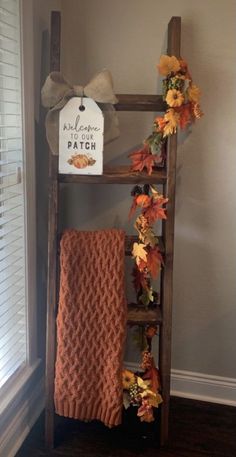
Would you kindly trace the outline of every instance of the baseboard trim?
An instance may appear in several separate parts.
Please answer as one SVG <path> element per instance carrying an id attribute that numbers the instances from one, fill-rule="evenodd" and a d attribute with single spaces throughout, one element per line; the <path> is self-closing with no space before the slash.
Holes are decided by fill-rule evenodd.
<path id="1" fill-rule="evenodd" d="M 171 395 L 174 396 L 221 404 L 232 406 L 236 406 L 236 379 L 194 372 L 172 369 L 171 372 Z M 128 362 L 123 363 L 127 369 L 134 371 L 138 371 L 139 367 L 138 363 Z"/>
<path id="2" fill-rule="evenodd" d="M 171 395 L 186 398 L 190 398 L 208 402 L 210 402 L 232 406 L 236 406 L 236 379 L 194 372 L 173 369 L 171 372 Z"/>
<path id="3" fill-rule="evenodd" d="M 8 421 L 7 426 L 4 428 L 4 424 L 2 424 L 3 431 L 1 435 L 0 452 L 0 457 L 14 457 L 20 448 L 25 439 L 41 413 L 42 413 L 44 406 L 44 378 L 42 377 L 31 386 L 26 395 L 24 395 L 17 408 L 12 416 L 11 421 Z"/>

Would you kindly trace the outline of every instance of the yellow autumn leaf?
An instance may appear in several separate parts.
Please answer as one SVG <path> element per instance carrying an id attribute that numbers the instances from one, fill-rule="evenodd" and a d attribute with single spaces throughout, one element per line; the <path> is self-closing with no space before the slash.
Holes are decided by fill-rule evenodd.
<path id="1" fill-rule="evenodd" d="M 175 73 L 179 71 L 180 69 L 180 64 L 178 60 L 175 56 L 171 56 L 163 55 L 160 57 L 160 61 L 158 66 L 157 66 L 161 75 L 166 76 L 170 74 L 171 73 Z"/>
<path id="2" fill-rule="evenodd" d="M 132 253 L 133 257 L 137 258 L 137 262 L 139 262 L 140 259 L 144 260 L 146 263 L 147 259 L 147 252 L 145 250 L 145 244 L 141 243 L 134 243 Z"/>
<path id="3" fill-rule="evenodd" d="M 148 380 L 144 381 L 141 377 L 137 377 L 137 382 L 138 386 L 144 390 L 147 390 L 148 389 L 150 385 L 150 381 Z"/>
<path id="4" fill-rule="evenodd" d="M 191 102 L 199 103 L 199 97 L 200 99 L 201 92 L 198 86 L 194 84 L 191 84 L 188 89 L 188 97 Z"/>
<path id="5" fill-rule="evenodd" d="M 176 133 L 177 128 L 179 124 L 180 114 L 176 112 L 173 108 L 171 108 L 167 110 L 165 115 L 164 118 L 166 122 L 166 125 L 165 125 L 163 137 L 165 137 L 174 133 Z"/>
<path id="6" fill-rule="evenodd" d="M 156 394 L 153 395 L 155 396 L 150 396 L 149 399 L 149 404 L 154 407 L 158 408 L 159 404 L 160 404 L 164 401 L 163 400 L 160 394 L 158 393 Z"/>
<path id="7" fill-rule="evenodd" d="M 155 187 L 153 186 L 155 185 L 150 185 L 150 189 L 153 195 L 154 197 L 154 195 L 158 195 L 159 194 Z"/>
<path id="8" fill-rule="evenodd" d="M 159 198 L 163 198 L 163 195 L 159 192 L 158 191 L 153 185 L 150 185 L 150 191 L 151 189 L 153 199 L 156 200 Z"/>
<path id="9" fill-rule="evenodd" d="M 152 397 L 154 398 L 156 394 L 150 390 L 148 389 L 145 390 L 139 394 L 142 398 L 147 398 L 147 396 L 150 403 L 150 398 L 148 397 Z"/>

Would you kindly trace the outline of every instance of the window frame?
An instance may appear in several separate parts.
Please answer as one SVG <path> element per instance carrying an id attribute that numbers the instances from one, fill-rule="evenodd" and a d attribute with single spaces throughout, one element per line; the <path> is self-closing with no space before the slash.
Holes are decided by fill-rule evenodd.
<path id="1" fill-rule="evenodd" d="M 0 426 L 5 413 L 9 416 L 9 408 L 14 402 L 16 396 L 29 385 L 30 380 L 36 371 L 41 370 L 41 362 L 37 355 L 37 311 L 36 278 L 36 192 L 35 153 L 34 102 L 34 46 L 33 23 L 33 0 L 19 0 L 20 31 L 21 65 L 21 99 L 22 121 L 23 162 L 22 171 L 24 185 L 25 235 L 25 273 L 26 279 L 25 283 L 26 319 L 26 331 L 27 349 L 26 364 L 18 369 L 6 382 L 0 390 Z"/>
<path id="2" fill-rule="evenodd" d="M 20 0 L 20 28 L 21 50 L 21 75 L 22 97 L 23 141 L 23 156 L 24 170 L 23 168 L 25 199 L 25 229 L 26 251 L 26 292 L 27 314 L 27 341 L 28 365 L 32 365 L 35 361 L 37 357 L 37 327 L 36 264 L 36 184 L 35 161 L 35 134 L 34 115 L 35 109 L 34 98 L 34 52 L 33 45 L 34 41 L 33 28 L 33 5 L 32 0 Z"/>

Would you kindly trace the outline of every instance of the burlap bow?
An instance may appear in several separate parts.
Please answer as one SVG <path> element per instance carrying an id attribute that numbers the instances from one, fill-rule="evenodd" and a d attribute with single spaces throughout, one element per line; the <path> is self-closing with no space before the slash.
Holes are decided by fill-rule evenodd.
<path id="1" fill-rule="evenodd" d="M 41 92 L 42 101 L 43 107 L 50 108 L 46 116 L 46 132 L 48 143 L 53 154 L 58 154 L 59 150 L 59 113 L 71 97 L 77 96 L 82 97 L 84 96 L 89 97 L 99 104 L 104 114 L 104 142 L 107 143 L 113 140 L 119 136 L 118 119 L 113 105 L 117 103 L 118 101 L 113 91 L 113 85 L 111 73 L 107 70 L 104 70 L 99 73 L 84 87 L 75 85 L 76 86 L 71 86 L 63 77 L 60 72 L 54 72 L 50 73 L 45 82 Z"/>

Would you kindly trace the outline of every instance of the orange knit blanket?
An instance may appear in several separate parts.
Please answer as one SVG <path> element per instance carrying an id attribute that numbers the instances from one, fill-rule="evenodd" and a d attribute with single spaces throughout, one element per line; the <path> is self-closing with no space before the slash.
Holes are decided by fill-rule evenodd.
<path id="1" fill-rule="evenodd" d="M 54 397 L 56 412 L 61 415 L 87 421 L 95 419 L 99 420 L 109 427 L 117 425 L 121 422 L 122 405 L 122 361 L 126 321 L 126 304 L 124 282 L 124 267 L 125 241 L 124 231 L 112 229 L 92 232 L 80 232 L 76 230 L 66 230 L 61 238 L 59 307 L 57 321 L 57 352 L 55 372 L 55 393 Z"/>

